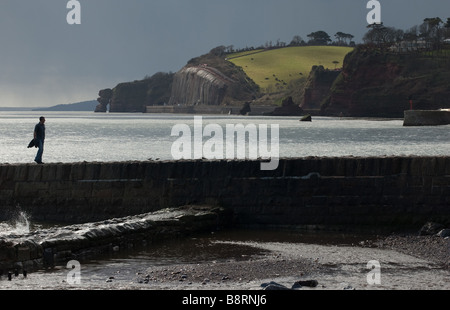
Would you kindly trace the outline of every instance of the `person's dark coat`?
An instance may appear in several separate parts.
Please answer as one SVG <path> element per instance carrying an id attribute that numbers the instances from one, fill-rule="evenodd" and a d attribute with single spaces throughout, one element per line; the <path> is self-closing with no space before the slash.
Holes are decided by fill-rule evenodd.
<path id="1" fill-rule="evenodd" d="M 37 139 L 32 139 L 34 140 L 31 140 L 28 146 L 28 148 L 32 148 L 33 147 L 38 148 L 38 146 Z"/>

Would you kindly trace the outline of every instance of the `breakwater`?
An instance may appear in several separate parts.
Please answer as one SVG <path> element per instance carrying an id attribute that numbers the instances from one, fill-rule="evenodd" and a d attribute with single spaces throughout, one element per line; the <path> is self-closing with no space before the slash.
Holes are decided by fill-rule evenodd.
<path id="1" fill-rule="evenodd" d="M 43 268 L 52 268 L 56 266 L 66 265 L 69 261 L 87 259 L 103 254 L 107 254 L 147 245 L 172 239 L 185 237 L 196 233 L 209 232 L 220 229 L 229 225 L 229 212 L 220 208 L 208 206 L 185 206 L 177 208 L 160 210 L 155 212 L 121 218 L 116 218 L 98 222 L 72 225 L 39 230 L 18 235 L 13 233 L 0 235 L 0 275 L 20 271 L 32 271 Z"/>
<path id="2" fill-rule="evenodd" d="M 60 163 L 40 165 L 26 164 L 0 165 L 0 194 L 1 220 L 7 220 L 8 212 L 18 205 L 31 216 L 32 220 L 73 224 L 98 221 L 147 213 L 187 205 L 209 204 L 222 207 L 233 212 L 233 222 L 235 226 L 287 227 L 291 226 L 313 228 L 339 227 L 349 229 L 367 228 L 372 229 L 420 228 L 426 221 L 436 221 L 446 224 L 450 223 L 450 157 L 406 157 L 293 158 L 280 160 L 278 169 L 273 171 L 260 171 L 260 161 L 217 160 L 163 161 L 103 163 L 87 162 L 67 164 Z"/>
<path id="3" fill-rule="evenodd" d="M 450 110 L 446 109 L 447 110 L 410 110 L 404 112 L 404 126 L 431 126 L 450 125 Z"/>

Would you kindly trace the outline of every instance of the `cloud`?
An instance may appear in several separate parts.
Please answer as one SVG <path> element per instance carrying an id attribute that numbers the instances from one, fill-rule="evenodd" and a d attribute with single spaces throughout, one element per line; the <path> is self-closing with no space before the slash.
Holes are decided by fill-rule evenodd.
<path id="1" fill-rule="evenodd" d="M 47 106 L 84 100 L 95 99 L 100 89 L 115 86 L 119 83 L 139 79 L 158 72 L 178 71 L 192 58 L 206 53 L 218 45 L 233 45 L 237 48 L 264 45 L 268 40 L 290 42 L 294 35 L 305 37 L 313 31 L 324 30 L 332 36 L 339 31 L 353 34 L 358 42 L 366 31 L 366 1 L 344 0 L 340 1 L 320 0 L 225 0 L 97 0 L 93 1 L 81 0 L 81 25 L 68 25 L 65 18 L 68 13 L 67 0 L 1 0 L 0 5 L 0 106 Z M 411 0 L 381 1 L 383 21 L 390 26 L 406 29 L 419 23 L 426 17 L 440 16 L 444 12 L 450 12 L 450 2 L 438 0 L 423 1 Z"/>

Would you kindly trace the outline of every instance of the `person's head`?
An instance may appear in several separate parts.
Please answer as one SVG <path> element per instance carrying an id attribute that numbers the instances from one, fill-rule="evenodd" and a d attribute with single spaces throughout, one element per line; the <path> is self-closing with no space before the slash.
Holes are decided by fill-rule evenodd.
<path id="1" fill-rule="evenodd" d="M 45 117 L 41 116 L 40 119 L 39 117 L 40 123 L 44 123 L 45 121 Z"/>

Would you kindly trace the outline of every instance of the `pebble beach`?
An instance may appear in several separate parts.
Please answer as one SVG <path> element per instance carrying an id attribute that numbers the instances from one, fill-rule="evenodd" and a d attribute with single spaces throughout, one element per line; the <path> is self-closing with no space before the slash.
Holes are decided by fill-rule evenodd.
<path id="1" fill-rule="evenodd" d="M 188 291 L 193 290 L 245 290 L 313 290 L 450 290 L 450 239 L 435 236 L 393 235 L 375 240 L 362 241 L 357 244 L 343 246 L 339 245 L 326 245 L 280 242 L 218 241 L 220 246 L 231 245 L 243 247 L 257 248 L 260 252 L 255 255 L 245 255 L 240 259 L 206 261 L 198 263 L 174 263 L 146 268 L 145 264 L 137 266 L 129 266 L 124 269 L 122 265 L 110 263 L 108 269 L 97 266 L 82 270 L 83 281 L 78 284 L 67 283 L 67 269 L 57 268 L 51 271 L 40 271 L 29 274 L 26 278 L 20 275 L 9 281 L 4 276 L 0 278 L 0 289 L 5 290 L 147 290 L 151 291 L 172 290 Z M 373 270 L 369 262 L 379 262 L 378 283 L 369 280 L 373 278 Z M 297 284 L 302 281 L 313 281 L 314 286 L 301 286 Z"/>

